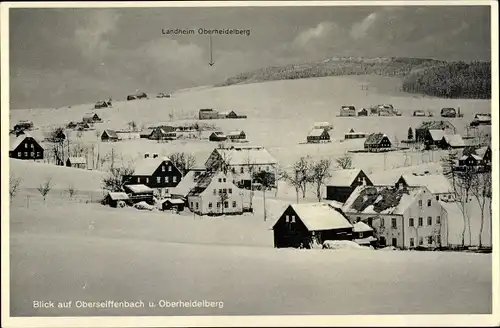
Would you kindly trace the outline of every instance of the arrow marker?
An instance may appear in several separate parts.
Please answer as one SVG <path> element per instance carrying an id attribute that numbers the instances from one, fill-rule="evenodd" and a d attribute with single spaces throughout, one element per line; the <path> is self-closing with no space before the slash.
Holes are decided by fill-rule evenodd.
<path id="1" fill-rule="evenodd" d="M 209 65 L 212 66 L 216 63 L 213 62 L 212 47 L 212 39 L 210 34 L 209 36 L 209 50 L 210 56 Z"/>

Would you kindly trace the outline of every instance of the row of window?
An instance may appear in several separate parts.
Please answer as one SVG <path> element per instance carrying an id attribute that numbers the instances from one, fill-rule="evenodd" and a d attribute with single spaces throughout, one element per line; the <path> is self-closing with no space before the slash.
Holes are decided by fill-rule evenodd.
<path id="1" fill-rule="evenodd" d="M 262 172 L 262 167 L 257 165 L 256 170 L 260 172 L 261 170 Z M 244 168 L 242 165 L 240 168 L 240 173 L 244 173 Z M 268 166 L 266 166 L 265 169 L 265 171 L 270 171 L 270 167 Z M 233 166 L 232 171 L 234 173 L 236 173 L 236 170 Z"/>
<path id="2" fill-rule="evenodd" d="M 29 153 L 31 157 L 35 157 L 35 152 L 24 152 L 24 157 L 28 157 L 28 155 Z M 36 152 L 36 157 L 40 157 L 41 155 L 41 153 L 40 152 Z M 18 157 L 22 157 L 23 153 L 22 152 L 18 152 Z"/>
<path id="3" fill-rule="evenodd" d="M 172 166 L 169 165 L 168 167 L 168 171 L 171 172 L 172 170 Z M 162 172 L 165 172 L 166 170 L 166 166 L 162 166 Z"/>
<path id="4" fill-rule="evenodd" d="M 428 245 L 432 245 L 434 241 L 435 240 L 437 244 L 440 244 L 441 242 L 441 236 L 439 235 L 434 236 L 436 237 L 430 236 L 426 237 L 426 240 Z M 424 244 L 424 237 L 419 237 L 418 243 L 420 247 L 421 246 Z M 414 247 L 415 245 L 415 240 L 412 236 L 412 238 L 410 238 L 410 247 Z"/>
<path id="5" fill-rule="evenodd" d="M 193 208 L 193 204 L 196 208 L 197 209 L 199 209 L 199 203 L 197 202 L 195 203 L 191 202 L 191 208 Z M 229 208 L 229 202 L 227 201 L 225 202 L 224 203 L 224 208 Z M 235 208 L 237 207 L 237 205 L 236 201 L 232 201 L 232 207 Z M 209 201 L 208 206 L 210 209 L 213 208 L 213 203 Z M 221 206 L 221 202 L 217 202 L 216 205 L 217 208 L 220 208 Z"/>
<path id="6" fill-rule="evenodd" d="M 430 199 L 428 200 L 427 201 L 427 205 L 428 207 L 432 206 L 432 200 Z M 421 200 L 418 201 L 419 207 L 422 207 L 423 205 L 423 201 Z M 437 198 L 438 200 L 438 197 Z"/>
<path id="7" fill-rule="evenodd" d="M 227 193 L 232 194 L 232 188 L 221 188 L 223 189 L 218 189 L 218 193 L 220 194 Z M 217 193 L 217 189 L 213 189 L 213 195 L 216 195 Z"/>
<path id="8" fill-rule="evenodd" d="M 32 148 L 30 149 L 34 149 L 34 144 L 30 144 L 26 143 L 23 145 L 25 145 L 25 149 Z M 31 147 L 28 146 L 32 145 L 31 146 Z"/>
<path id="9" fill-rule="evenodd" d="M 433 224 L 433 220 L 431 216 L 430 216 L 428 217 L 427 218 L 427 225 L 430 226 Z M 414 218 L 409 218 L 409 227 L 414 227 Z M 418 226 L 423 226 L 423 219 L 424 218 L 420 217 L 418 219 Z M 441 220 L 440 216 L 437 216 L 436 219 L 436 224 L 441 224 Z"/>
<path id="10" fill-rule="evenodd" d="M 292 216 L 286 215 L 285 220 L 286 223 L 295 223 L 296 221 L 295 215 L 290 215 Z"/>
<path id="11" fill-rule="evenodd" d="M 169 177 L 168 176 L 163 178 L 165 183 L 169 183 Z M 177 182 L 177 177 L 175 176 L 172 177 L 172 182 L 175 183 Z M 156 177 L 156 181 L 157 183 L 161 183 L 161 177 Z M 141 183 L 141 177 L 137 177 L 137 183 Z M 147 176 L 145 179 L 145 183 L 149 183 L 149 179 Z"/>

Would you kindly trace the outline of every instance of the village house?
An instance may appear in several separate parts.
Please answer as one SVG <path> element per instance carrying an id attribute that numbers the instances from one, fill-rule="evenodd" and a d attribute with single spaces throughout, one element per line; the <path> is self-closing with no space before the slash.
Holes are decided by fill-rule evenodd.
<path id="1" fill-rule="evenodd" d="M 228 139 L 226 135 L 222 132 L 218 131 L 214 132 L 212 132 L 209 137 L 209 141 L 218 142 L 226 141 Z"/>
<path id="2" fill-rule="evenodd" d="M 148 97 L 146 93 L 139 91 L 132 95 L 128 95 L 127 98 L 128 102 L 129 100 L 142 99 L 147 99 Z"/>
<path id="3" fill-rule="evenodd" d="M 83 131 L 90 130 L 92 127 L 92 125 L 86 122 L 78 122 L 76 128 L 79 131 Z"/>
<path id="4" fill-rule="evenodd" d="M 362 108 L 362 109 L 358 111 L 357 116 L 368 116 L 368 110 L 366 108 Z"/>
<path id="5" fill-rule="evenodd" d="M 333 125 L 331 123 L 327 122 L 315 122 L 313 126 L 313 129 L 326 129 L 328 131 L 333 129 Z"/>
<path id="6" fill-rule="evenodd" d="M 353 226 L 340 211 L 324 203 L 311 203 L 309 204 L 293 204 L 288 206 L 272 227 L 274 235 L 274 244 L 275 248 L 279 248 L 292 247 L 297 248 L 302 247 L 307 248 L 311 248 L 313 243 L 321 245 L 325 240 L 351 240 L 353 236 Z"/>
<path id="7" fill-rule="evenodd" d="M 161 209 L 164 211 L 169 211 L 181 212 L 183 211 L 185 206 L 185 202 L 181 199 L 171 198 L 166 198 L 161 201 Z"/>
<path id="8" fill-rule="evenodd" d="M 421 117 L 425 117 L 426 115 L 425 111 L 423 110 L 414 110 L 413 115 L 414 116 Z"/>
<path id="9" fill-rule="evenodd" d="M 359 186 L 365 185 L 372 186 L 373 184 L 372 182 L 364 172 L 363 170 L 359 169 L 346 169 L 342 170 L 338 170 L 331 172 L 330 178 L 325 182 L 326 190 L 326 200 L 332 200 L 337 201 L 343 203 L 347 200 L 353 191 Z"/>
<path id="10" fill-rule="evenodd" d="M 65 164 L 68 167 L 78 168 L 82 169 L 86 169 L 87 167 L 87 160 L 83 157 L 68 157 Z"/>
<path id="11" fill-rule="evenodd" d="M 308 134 L 307 138 L 307 142 L 310 143 L 319 143 L 330 142 L 330 135 L 326 129 L 320 128 L 315 128 Z"/>
<path id="12" fill-rule="evenodd" d="M 96 101 L 94 105 L 95 110 L 96 109 L 99 109 L 104 108 L 111 107 L 111 102 L 109 101 L 110 102 L 102 101 Z"/>
<path id="13" fill-rule="evenodd" d="M 177 137 L 177 133 L 175 132 L 175 128 L 171 126 L 157 126 L 159 127 L 155 127 L 150 135 L 150 139 L 155 140 L 175 140 Z"/>
<path id="14" fill-rule="evenodd" d="M 218 119 L 218 113 L 216 110 L 212 109 L 200 109 L 199 112 L 199 118 L 200 120 L 213 119 Z"/>
<path id="15" fill-rule="evenodd" d="M 444 131 L 444 134 L 456 134 L 456 129 L 449 121 L 445 121 L 430 121 L 422 122 L 420 126 L 415 129 L 415 140 L 418 142 L 425 142 L 428 135 L 428 130 L 440 130 Z"/>
<path id="16" fill-rule="evenodd" d="M 102 122 L 102 120 L 98 115 L 97 113 L 88 113 L 83 116 L 82 122 L 86 123 L 90 123 L 90 124 L 94 123 L 98 123 Z"/>
<path id="17" fill-rule="evenodd" d="M 436 148 L 442 148 L 442 140 L 446 133 L 445 131 L 438 129 L 432 129 L 430 130 L 425 130 L 425 132 L 423 142 L 427 149 Z"/>
<path id="18" fill-rule="evenodd" d="M 442 108 L 440 112 L 441 113 L 441 117 L 449 117 L 453 118 L 457 116 L 457 112 L 456 112 L 455 108 Z"/>
<path id="19" fill-rule="evenodd" d="M 13 130 L 17 131 L 24 130 L 32 130 L 34 127 L 34 125 L 32 121 L 24 120 L 20 120 L 15 126 L 14 124 Z"/>
<path id="20" fill-rule="evenodd" d="M 374 245 L 377 240 L 374 236 L 374 229 L 366 224 L 366 223 L 360 221 L 353 224 L 353 241 L 359 244 L 359 245 L 368 246 Z"/>
<path id="21" fill-rule="evenodd" d="M 143 184 L 128 184 L 123 187 L 125 192 L 128 196 L 131 203 L 134 204 L 143 201 L 151 205 L 155 204 L 154 203 L 154 190 Z"/>
<path id="22" fill-rule="evenodd" d="M 199 215 L 221 215 L 230 214 L 234 215 L 243 213 L 243 192 L 233 184 L 227 176 L 222 171 L 211 171 L 202 173 L 198 178 L 195 187 L 187 194 L 187 202 L 191 211 Z"/>
<path id="23" fill-rule="evenodd" d="M 450 183 L 446 177 L 442 174 L 419 173 L 415 173 L 411 174 L 404 174 L 396 181 L 395 186 L 397 188 L 406 188 L 421 187 L 425 187 L 432 193 L 436 200 L 450 200 L 454 198 L 454 192 L 452 187 Z"/>
<path id="24" fill-rule="evenodd" d="M 101 141 L 106 142 L 115 142 L 120 140 L 118 135 L 115 130 L 106 129 L 102 132 L 101 137 Z"/>
<path id="25" fill-rule="evenodd" d="M 458 165 L 454 168 L 460 171 L 464 171 L 467 169 L 471 169 L 475 171 L 491 171 L 491 167 L 492 153 L 490 146 L 484 146 L 476 149 L 476 147 L 469 146 L 464 148 L 462 155 L 458 160 Z"/>
<path id="26" fill-rule="evenodd" d="M 118 137 L 118 139 L 122 140 L 126 140 L 139 139 L 140 137 L 140 136 L 139 132 L 127 130 L 117 130 L 115 131 Z"/>
<path id="27" fill-rule="evenodd" d="M 491 114 L 475 114 L 474 118 L 470 125 L 472 126 L 487 125 L 491 125 Z"/>
<path id="28" fill-rule="evenodd" d="M 405 187 L 401 184 L 398 188 L 391 186 L 359 186 L 351 195 L 344 205 L 342 210 L 352 224 L 362 221 L 374 229 L 374 237 L 378 240 L 377 244 L 381 247 L 392 246 L 402 249 L 409 249 L 418 247 L 427 248 L 435 248 L 447 245 L 447 212 L 431 192 L 425 187 Z"/>
<path id="29" fill-rule="evenodd" d="M 170 189 L 170 195 L 174 198 L 178 198 L 187 199 L 187 196 L 189 193 L 196 185 L 199 177 L 203 175 L 208 170 L 204 168 L 191 168 L 185 175 L 179 183 L 174 187 Z"/>
<path id="30" fill-rule="evenodd" d="M 347 106 L 341 106 L 340 112 L 340 116 L 344 117 L 347 116 L 356 116 L 356 110 L 354 106 L 349 106 L 345 105 Z"/>
<path id="31" fill-rule="evenodd" d="M 162 159 L 156 158 L 146 158 L 137 165 L 132 175 L 123 176 L 123 181 L 125 185 L 134 184 L 143 184 L 154 190 L 159 197 L 163 197 L 169 193 L 169 189 L 175 187 L 182 180 L 182 174 L 169 158 Z"/>
<path id="32" fill-rule="evenodd" d="M 69 129 L 73 129 L 77 128 L 78 124 L 79 123 L 71 121 L 65 126 Z"/>
<path id="33" fill-rule="evenodd" d="M 361 132 L 355 132 L 354 129 L 351 129 L 347 134 L 346 132 L 344 138 L 345 140 L 352 139 L 362 139 L 367 137 L 367 133 Z"/>
<path id="34" fill-rule="evenodd" d="M 44 149 L 32 135 L 27 132 L 23 133 L 11 139 L 9 151 L 9 157 L 12 158 L 26 160 L 42 160 L 44 157 Z"/>
<path id="35" fill-rule="evenodd" d="M 364 143 L 364 149 L 367 151 L 372 152 L 376 152 L 390 150 L 392 147 L 391 141 L 389 139 L 386 134 L 380 133 L 371 133 L 373 134 L 368 135 Z"/>
<path id="36" fill-rule="evenodd" d="M 108 193 L 104 199 L 102 200 L 102 204 L 104 205 L 108 205 L 115 208 L 118 207 L 119 202 L 120 203 L 126 205 L 130 202 L 129 196 L 124 192 L 108 192 Z"/>
<path id="37" fill-rule="evenodd" d="M 466 146 L 464 141 L 460 135 L 458 134 L 454 134 L 452 135 L 444 135 L 441 141 L 440 145 L 442 149 L 448 149 L 463 148 Z"/>
<path id="38" fill-rule="evenodd" d="M 154 129 L 152 128 L 145 128 L 147 129 L 143 129 L 139 134 L 140 139 L 141 138 L 150 139 L 151 137 L 151 135 Z"/>
<path id="39" fill-rule="evenodd" d="M 219 148 L 215 148 L 205 163 L 205 167 L 209 170 L 219 169 L 224 163 L 227 165 L 227 171 L 231 172 L 234 180 L 233 182 L 242 188 L 246 189 L 250 189 L 252 180 L 251 172 L 256 173 L 260 171 L 266 171 L 271 172 L 275 177 L 278 163 L 276 159 L 262 146 L 229 146 L 231 147 Z"/>
<path id="40" fill-rule="evenodd" d="M 231 131 L 227 136 L 229 140 L 234 141 L 232 142 L 244 140 L 246 139 L 246 135 L 244 131 Z"/>

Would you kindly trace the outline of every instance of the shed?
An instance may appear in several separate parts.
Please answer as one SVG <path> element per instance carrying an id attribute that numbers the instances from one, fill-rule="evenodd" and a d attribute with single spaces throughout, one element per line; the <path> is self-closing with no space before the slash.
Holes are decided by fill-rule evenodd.
<path id="1" fill-rule="evenodd" d="M 356 116 L 356 110 L 354 106 L 348 105 L 343 105 L 345 106 L 341 106 L 340 112 L 340 116 Z"/>
<path id="2" fill-rule="evenodd" d="M 117 207 L 119 202 L 122 201 L 126 203 L 130 202 L 129 201 L 129 197 L 126 193 L 122 192 L 109 192 L 103 200 L 102 203 L 104 205 L 108 205 L 112 207 Z"/>
<path id="3" fill-rule="evenodd" d="M 142 201 L 146 201 L 147 203 L 152 204 L 153 202 L 153 189 L 152 189 L 145 185 L 141 184 L 128 184 L 130 185 L 125 185 L 124 187 L 125 193 L 126 191 L 129 196 L 130 200 L 134 203 L 136 203 Z"/>
<path id="4" fill-rule="evenodd" d="M 179 212 L 183 211 L 185 206 L 185 204 L 184 200 L 180 199 L 172 198 L 167 198 L 163 200 L 162 199 L 161 205 L 162 203 L 162 209 L 163 211 L 170 210 L 175 210 Z"/>
<path id="5" fill-rule="evenodd" d="M 85 169 L 87 165 L 87 162 L 85 158 L 83 157 L 68 157 L 65 164 L 68 167 L 80 168 Z"/>
<path id="6" fill-rule="evenodd" d="M 376 241 L 376 238 L 373 237 L 374 231 L 374 229 L 367 224 L 361 221 L 354 223 L 353 226 L 353 240 L 359 244 L 369 244 Z"/>
<path id="7" fill-rule="evenodd" d="M 218 131 L 217 132 L 213 132 L 209 137 L 210 142 L 211 141 L 215 141 L 218 142 L 227 140 L 227 136 L 222 132 Z"/>
<path id="8" fill-rule="evenodd" d="M 118 141 L 119 139 L 118 135 L 115 130 L 105 129 L 101 135 L 101 141 L 105 142 L 110 141 Z"/>
<path id="9" fill-rule="evenodd" d="M 368 116 L 368 110 L 366 108 L 362 108 L 362 109 L 358 111 L 358 116 Z"/>

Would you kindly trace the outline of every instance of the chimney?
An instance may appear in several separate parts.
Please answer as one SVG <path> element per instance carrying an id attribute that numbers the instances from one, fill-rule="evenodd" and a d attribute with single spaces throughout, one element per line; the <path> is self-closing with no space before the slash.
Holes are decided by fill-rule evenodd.
<path id="1" fill-rule="evenodd" d="M 158 158 L 159 154 L 158 156 L 158 153 L 153 153 L 153 158 Z"/>
<path id="2" fill-rule="evenodd" d="M 144 158 L 149 158 L 150 154 L 149 156 L 149 153 L 145 153 L 144 156 Z"/>
<path id="3" fill-rule="evenodd" d="M 363 202 L 366 202 L 368 200 L 368 196 L 367 195 L 363 195 Z"/>

